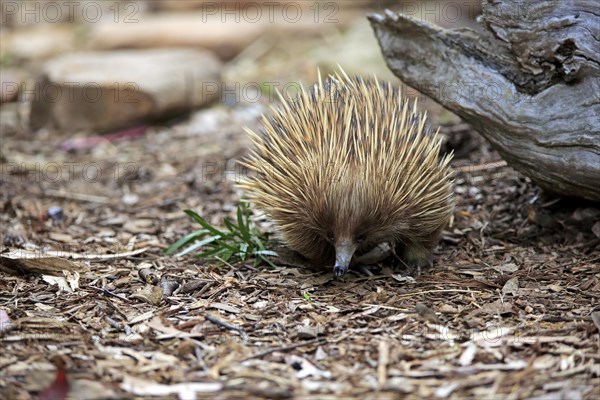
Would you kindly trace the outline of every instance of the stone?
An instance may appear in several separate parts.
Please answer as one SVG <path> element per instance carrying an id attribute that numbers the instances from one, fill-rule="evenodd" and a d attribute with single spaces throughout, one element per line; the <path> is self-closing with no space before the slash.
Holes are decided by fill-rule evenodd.
<path id="1" fill-rule="evenodd" d="M 222 59 L 230 59 L 259 37 L 264 30 L 264 25 L 240 20 L 239 23 L 231 24 L 222 23 L 220 18 L 213 16 L 207 16 L 200 12 L 176 13 L 165 12 L 156 15 L 146 14 L 139 17 L 139 23 L 110 23 L 98 24 L 91 26 L 89 41 L 90 48 L 101 50 L 131 48 L 199 47 L 211 50 Z"/>
<path id="2" fill-rule="evenodd" d="M 199 47 L 211 50 L 223 60 L 230 60 L 263 35 L 273 35 L 280 36 L 285 33 L 307 35 L 340 28 L 341 15 L 337 15 L 336 23 L 328 23 L 323 15 L 315 20 L 314 11 L 300 7 L 300 3 L 292 3 L 278 8 L 262 7 L 257 3 L 236 3 L 230 6 L 229 10 L 238 10 L 238 12 L 223 10 L 216 8 L 205 9 L 201 11 L 175 12 L 163 12 L 156 14 L 140 14 L 136 23 L 119 22 L 101 23 L 90 26 L 89 39 L 90 48 L 101 50 L 131 48 L 190 47 Z M 273 2 L 274 4 L 286 4 Z"/>
<path id="3" fill-rule="evenodd" d="M 0 53 L 2 57 L 6 57 L 12 59 L 29 61 L 32 60 L 45 60 L 58 55 L 72 51 L 75 47 L 75 36 L 74 31 L 69 25 L 42 25 L 35 27 L 33 26 L 26 29 L 19 29 L 12 31 L 3 31 L 1 37 L 1 42 Z"/>
<path id="4" fill-rule="evenodd" d="M 34 94 L 28 93 L 32 101 L 30 124 L 34 130 L 48 125 L 68 131 L 83 130 L 104 130 L 115 129 L 141 123 L 149 119 L 159 119 L 204 106 L 219 97 L 221 62 L 210 52 L 191 49 L 157 49 L 153 50 L 123 50 L 119 51 L 75 53 L 50 60 L 44 64 L 42 76 L 36 84 Z"/>

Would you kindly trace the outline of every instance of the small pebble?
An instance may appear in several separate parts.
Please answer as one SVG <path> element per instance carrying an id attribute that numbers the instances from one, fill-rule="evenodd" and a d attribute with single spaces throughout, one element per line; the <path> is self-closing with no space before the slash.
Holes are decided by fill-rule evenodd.
<path id="1" fill-rule="evenodd" d="M 132 205 L 136 204 L 139 200 L 139 196 L 135 194 L 130 194 L 132 193 L 128 194 L 125 194 L 122 198 L 123 203 L 127 205 Z"/>
<path id="2" fill-rule="evenodd" d="M 64 212 L 62 208 L 58 206 L 53 206 L 48 209 L 47 214 L 50 219 L 56 222 L 60 222 L 60 221 L 64 220 Z"/>

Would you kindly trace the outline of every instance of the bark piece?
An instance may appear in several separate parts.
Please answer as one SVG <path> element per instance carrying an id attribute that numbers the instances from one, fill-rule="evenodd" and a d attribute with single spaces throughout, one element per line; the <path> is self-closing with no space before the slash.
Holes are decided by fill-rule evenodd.
<path id="1" fill-rule="evenodd" d="M 509 164 L 545 189 L 558 194 L 600 201 L 600 82 L 598 44 L 600 16 L 592 11 L 592 1 L 557 2 L 551 1 L 535 5 L 522 1 L 483 1 L 482 22 L 489 32 L 481 34 L 469 29 L 446 30 L 426 22 L 388 11 L 383 14 L 371 14 L 369 18 L 389 68 L 402 80 L 435 100 L 467 121 L 488 140 Z"/>

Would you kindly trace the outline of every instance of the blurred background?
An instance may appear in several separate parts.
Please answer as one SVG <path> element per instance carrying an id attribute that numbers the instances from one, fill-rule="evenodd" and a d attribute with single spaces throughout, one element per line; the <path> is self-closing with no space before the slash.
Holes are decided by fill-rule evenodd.
<path id="1" fill-rule="evenodd" d="M 182 218 L 181 209 L 194 208 L 216 223 L 234 208 L 240 197 L 233 184 L 244 175 L 236 162 L 248 152 L 249 146 L 243 127 L 260 128 L 260 116 L 277 103 L 276 91 L 292 97 L 301 84 L 309 85 L 317 81 L 317 70 L 327 75 L 341 65 L 349 74 L 373 75 L 401 86 L 401 82 L 388 70 L 366 15 L 391 9 L 449 28 L 470 27 L 477 29 L 478 1 L 234 1 L 159 0 L 153 1 L 1 1 L 0 59 L 1 98 L 0 113 L 3 224 L 9 228 L 4 237 L 57 244 L 48 211 L 59 206 L 67 222 L 78 221 L 79 227 L 66 223 L 66 242 L 73 243 L 100 234 L 99 243 L 125 243 L 138 234 L 155 234 L 149 244 L 165 247 L 189 228 L 169 223 Z M 430 122 L 451 142 L 444 150 L 455 149 L 456 165 L 500 160 L 460 119 L 409 87 L 404 87 L 406 96 L 418 97 L 422 109 L 428 110 Z M 140 226 L 122 230 L 123 221 L 144 219 Z M 106 231 L 105 221 L 120 221 L 114 230 Z M 80 231 L 82 214 L 90 220 L 85 229 Z M 36 216 L 25 221 L 22 216 Z"/>
<path id="2" fill-rule="evenodd" d="M 386 8 L 431 21 L 448 28 L 467 26 L 476 27 L 475 19 L 480 10 L 478 1 L 272 1 L 268 2 L 242 1 L 158 0 L 152 1 L 1 1 L 0 15 L 2 21 L 0 61 L 2 80 L 1 102 L 38 103 L 33 110 L 36 115 L 28 116 L 28 107 L 19 107 L 21 122 L 32 120 L 32 130 L 51 127 L 74 131 L 81 129 L 98 130 L 121 127 L 153 117 L 172 116 L 174 111 L 189 111 L 217 101 L 230 104 L 244 102 L 253 103 L 272 100 L 271 92 L 291 82 L 315 82 L 317 67 L 327 74 L 339 64 L 350 74 L 375 75 L 382 79 L 400 83 L 386 67 L 375 38 L 365 16 L 371 12 L 383 12 Z M 125 115 L 115 115 L 122 112 L 123 98 L 112 101 L 119 96 L 85 93 L 78 102 L 77 86 L 89 86 L 88 91 L 132 90 L 136 92 L 149 80 L 164 79 L 165 75 L 186 77 L 185 82 L 178 84 L 165 80 L 164 87 L 145 93 L 153 104 L 130 108 Z M 137 57 L 139 49 L 193 49 L 207 52 L 202 58 L 190 60 L 186 54 L 181 61 L 178 53 L 169 53 L 156 62 L 153 53 L 146 61 Z M 119 62 L 98 65 L 98 60 L 77 55 L 89 51 L 100 52 L 107 57 L 130 57 Z M 17 129 L 13 106 L 3 112 L 2 129 Z M 169 91 L 186 91 L 186 98 L 173 101 L 161 108 L 159 99 L 174 97 Z M 71 95 L 70 103 L 95 102 L 95 107 L 67 104 L 57 94 L 60 90 Z M 205 72 L 201 66 L 173 69 L 178 62 L 202 64 L 208 59 Z M 196 74 L 204 75 L 199 81 L 186 78 Z M 128 69 L 137 70 L 133 77 L 123 72 Z M 43 86 L 46 80 L 62 88 Z M 203 97 L 198 101 L 187 101 L 191 97 Z M 93 120 L 106 119 L 110 115 L 113 122 Z M 221 95 L 212 95 L 217 88 Z"/>

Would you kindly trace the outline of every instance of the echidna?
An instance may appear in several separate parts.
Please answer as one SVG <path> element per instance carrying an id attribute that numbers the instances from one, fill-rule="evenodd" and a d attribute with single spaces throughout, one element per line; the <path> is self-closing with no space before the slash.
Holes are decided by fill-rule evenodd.
<path id="1" fill-rule="evenodd" d="M 246 129 L 256 148 L 243 163 L 253 174 L 240 183 L 250 201 L 272 218 L 288 246 L 316 265 L 334 265 L 334 273 L 339 276 L 347 272 L 355 253 L 368 251 L 378 244 L 386 242 L 397 248 L 399 254 L 406 263 L 420 267 L 431 263 L 431 251 L 438 241 L 441 231 L 448 223 L 454 207 L 449 166 L 451 155 L 439 157 L 441 138 L 426 125 L 426 113 L 421 113 L 390 84 L 382 85 L 375 79 L 351 78 L 341 70 L 324 81 L 319 76 L 318 82 L 309 90 L 302 89 L 294 101 L 286 101 L 280 94 L 281 108 L 272 108 L 272 116 L 262 118 L 263 127 L 259 133 Z"/>

